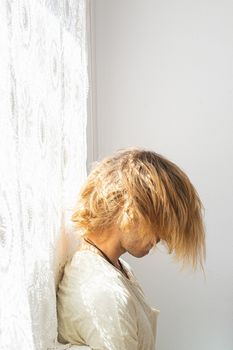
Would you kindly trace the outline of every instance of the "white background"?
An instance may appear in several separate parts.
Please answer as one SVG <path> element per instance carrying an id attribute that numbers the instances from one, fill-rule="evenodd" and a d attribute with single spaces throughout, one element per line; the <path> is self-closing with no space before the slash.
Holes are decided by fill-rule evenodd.
<path id="1" fill-rule="evenodd" d="M 233 143 L 232 139 L 233 127 L 233 2 L 226 0 L 198 0 L 194 1 L 170 0 L 133 0 L 98 0 L 92 2 L 92 120 L 95 124 L 91 152 L 93 159 L 99 159 L 110 154 L 117 149 L 130 146 L 139 146 L 148 148 L 164 155 L 179 165 L 188 175 L 199 193 L 205 208 L 207 256 L 205 267 L 207 282 L 200 273 L 180 272 L 178 264 L 173 263 L 167 254 L 157 251 L 141 259 L 137 259 L 128 255 L 121 256 L 130 263 L 139 279 L 151 305 L 160 310 L 157 343 L 158 350 L 233 350 L 233 221 L 232 217 L 233 205 Z"/>

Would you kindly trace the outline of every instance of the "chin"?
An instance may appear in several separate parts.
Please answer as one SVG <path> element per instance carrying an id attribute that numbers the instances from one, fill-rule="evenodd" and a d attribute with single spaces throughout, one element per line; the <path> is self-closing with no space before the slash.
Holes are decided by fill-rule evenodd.
<path id="1" fill-rule="evenodd" d="M 148 254 L 149 253 L 149 249 L 147 250 L 146 250 L 142 252 L 134 253 L 129 253 L 135 257 L 140 258 Z"/>

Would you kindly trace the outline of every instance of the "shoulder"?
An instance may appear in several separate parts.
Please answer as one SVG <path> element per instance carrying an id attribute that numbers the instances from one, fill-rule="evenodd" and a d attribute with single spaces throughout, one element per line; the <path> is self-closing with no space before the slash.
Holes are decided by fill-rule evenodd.
<path id="1" fill-rule="evenodd" d="M 99 274 L 106 274 L 112 277 L 116 275 L 117 275 L 116 270 L 110 265 L 108 261 L 100 255 L 99 255 L 88 250 L 83 250 L 81 251 L 76 251 L 71 260 L 69 264 L 69 267 L 76 270 L 79 274 L 81 277 L 82 273 L 90 273 L 94 276 L 93 277 Z"/>
<path id="2" fill-rule="evenodd" d="M 65 310 L 76 319 L 93 319 L 98 316 L 99 319 L 111 317 L 118 319 L 131 317 L 132 320 L 136 318 L 136 312 L 135 299 L 130 288 L 124 282 L 121 276 L 112 268 L 103 262 L 99 255 L 99 259 L 93 254 L 84 252 L 76 254 L 67 266 L 65 270 L 64 276 L 59 286 L 58 295 L 58 306 L 61 310 Z"/>
<path id="3" fill-rule="evenodd" d="M 94 293 L 94 289 L 98 294 L 98 291 L 106 290 L 108 288 L 116 289 L 120 287 L 125 288 L 122 278 L 122 274 L 116 269 L 107 261 L 103 257 L 90 251 L 84 250 L 82 251 L 77 251 L 73 256 L 67 263 L 64 270 L 64 275 L 61 284 L 66 285 L 70 287 L 80 289 L 78 290 L 83 290 L 84 288 L 89 289 Z"/>

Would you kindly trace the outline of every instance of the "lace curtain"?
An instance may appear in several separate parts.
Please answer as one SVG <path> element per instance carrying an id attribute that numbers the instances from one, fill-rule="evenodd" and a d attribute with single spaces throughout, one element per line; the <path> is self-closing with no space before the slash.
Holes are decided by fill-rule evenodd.
<path id="1" fill-rule="evenodd" d="M 87 20 L 88 4 L 86 0 L 1 0 L 0 11 L 0 200 L 0 350 L 42 350 L 55 347 L 57 341 L 56 288 L 62 273 L 62 267 L 69 256 L 75 250 L 76 238 L 69 219 L 80 187 L 86 176 L 86 127 L 88 84 L 87 57 Z"/>

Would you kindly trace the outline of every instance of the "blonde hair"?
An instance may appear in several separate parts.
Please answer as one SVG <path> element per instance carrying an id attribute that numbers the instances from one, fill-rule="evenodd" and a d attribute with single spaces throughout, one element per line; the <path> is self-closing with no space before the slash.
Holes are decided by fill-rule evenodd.
<path id="1" fill-rule="evenodd" d="M 195 271 L 199 262 L 203 272 L 203 262 L 206 258 L 205 231 L 202 214 L 204 208 L 197 192 L 186 174 L 176 164 L 155 152 L 140 148 L 119 149 L 111 156 L 105 158 L 100 162 L 96 162 L 80 191 L 76 206 L 71 219 L 75 224 L 76 228 L 84 233 L 93 232 L 101 232 L 116 224 L 125 232 L 136 228 L 147 234 L 153 234 L 161 240 L 167 247 L 170 253 L 175 252 L 174 260 L 183 261 L 183 266 L 190 264 Z"/>

